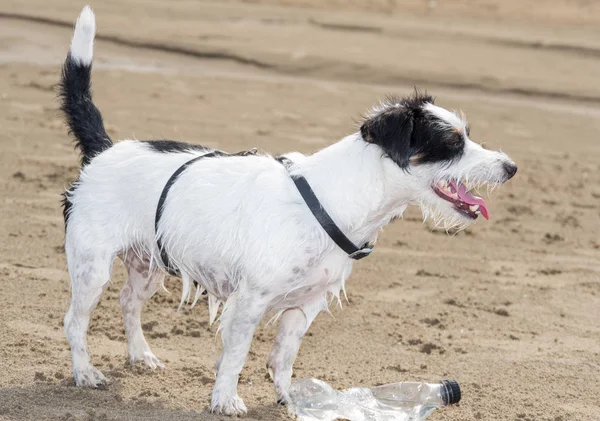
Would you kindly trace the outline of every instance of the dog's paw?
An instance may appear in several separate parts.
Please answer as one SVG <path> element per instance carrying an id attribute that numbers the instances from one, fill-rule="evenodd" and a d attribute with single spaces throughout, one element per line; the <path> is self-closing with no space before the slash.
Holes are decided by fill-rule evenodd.
<path id="1" fill-rule="evenodd" d="M 278 395 L 277 400 L 277 404 L 282 405 L 288 405 L 289 401 L 289 397 L 286 393 L 285 395 Z"/>
<path id="2" fill-rule="evenodd" d="M 288 370 L 283 372 L 279 371 L 274 372 L 270 368 L 269 373 L 274 382 L 274 386 L 277 398 L 277 403 L 281 405 L 286 405 L 290 402 L 288 391 L 291 385 L 291 381 L 292 371 Z"/>
<path id="3" fill-rule="evenodd" d="M 130 352 L 130 362 L 132 365 L 139 361 L 144 362 L 145 366 L 153 370 L 157 368 L 164 369 L 166 368 L 165 364 L 160 361 L 148 348 L 147 350 L 143 350 L 138 352 L 133 352 L 135 353 Z"/>
<path id="4" fill-rule="evenodd" d="M 277 398 L 277 404 L 283 405 L 287 405 L 290 401 L 290 400 L 288 392 L 289 387 L 289 383 L 285 386 L 280 385 L 276 382 L 275 386 L 275 390 Z"/>
<path id="5" fill-rule="evenodd" d="M 109 383 L 105 376 L 97 369 L 90 365 L 89 366 L 75 369 L 73 370 L 74 378 L 76 386 L 82 387 L 101 388 L 106 387 Z"/>
<path id="6" fill-rule="evenodd" d="M 219 414 L 230 415 L 241 415 L 247 413 L 247 409 L 242 399 L 237 395 L 223 399 L 222 400 L 218 394 L 213 394 L 211 405 L 211 412 Z"/>
<path id="7" fill-rule="evenodd" d="M 143 355 L 143 360 L 146 366 L 153 370 L 157 368 L 164 369 L 167 367 L 150 351 L 146 351 Z"/>

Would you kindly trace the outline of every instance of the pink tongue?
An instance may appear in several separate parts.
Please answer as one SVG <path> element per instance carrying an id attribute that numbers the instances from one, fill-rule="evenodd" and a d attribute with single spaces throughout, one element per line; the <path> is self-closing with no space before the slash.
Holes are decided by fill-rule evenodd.
<path id="1" fill-rule="evenodd" d="M 485 202 L 482 198 L 473 196 L 467 189 L 465 185 L 459 182 L 458 188 L 453 180 L 450 183 L 458 195 L 461 200 L 462 201 L 470 205 L 479 205 L 479 210 L 484 217 L 484 218 L 489 219 L 488 211 Z"/>

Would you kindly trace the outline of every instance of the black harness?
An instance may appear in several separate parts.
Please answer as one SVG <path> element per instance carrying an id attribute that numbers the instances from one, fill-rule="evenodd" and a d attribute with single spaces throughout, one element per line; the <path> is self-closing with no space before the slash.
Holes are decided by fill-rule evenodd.
<path id="1" fill-rule="evenodd" d="M 369 255 L 372 251 L 373 247 L 370 243 L 366 243 L 359 248 L 341 231 L 323 207 L 306 179 L 300 175 L 290 175 L 293 181 L 306 204 L 319 223 L 332 240 L 354 260 L 359 260 Z M 195 162 L 204 158 L 255 155 L 257 150 L 254 149 L 234 154 L 230 154 L 220 151 L 214 151 L 196 157 L 186 162 L 177 169 L 171 176 L 165 185 L 160 196 L 155 215 L 155 228 L 156 240 L 162 262 L 166 271 L 172 275 L 179 275 L 178 269 L 172 265 L 168 256 L 163 246 L 161 238 L 158 234 L 158 227 L 164 209 L 164 205 L 169 191 L 172 186 L 185 169 Z M 292 164 L 292 161 L 285 157 L 281 157 L 276 160 L 287 168 Z"/>

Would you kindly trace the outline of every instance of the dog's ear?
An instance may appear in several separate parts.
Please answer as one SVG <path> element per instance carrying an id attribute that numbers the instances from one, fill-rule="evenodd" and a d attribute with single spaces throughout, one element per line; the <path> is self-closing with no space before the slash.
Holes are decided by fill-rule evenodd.
<path id="1" fill-rule="evenodd" d="M 398 106 L 379 113 L 372 117 L 365 120 L 360 129 L 363 140 L 380 146 L 384 153 L 398 165 L 405 170 L 408 167 L 414 151 L 411 144 L 415 123 L 415 113 L 413 108 L 402 106 Z"/>

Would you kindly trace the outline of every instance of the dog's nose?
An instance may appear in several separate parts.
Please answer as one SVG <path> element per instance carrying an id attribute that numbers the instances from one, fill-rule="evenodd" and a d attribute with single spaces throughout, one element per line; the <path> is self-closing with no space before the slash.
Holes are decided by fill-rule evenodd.
<path id="1" fill-rule="evenodd" d="M 507 180 L 511 179 L 516 173 L 518 168 L 517 167 L 514 163 L 510 163 L 506 162 L 504 164 L 503 162 L 503 167 L 507 174 Z"/>

